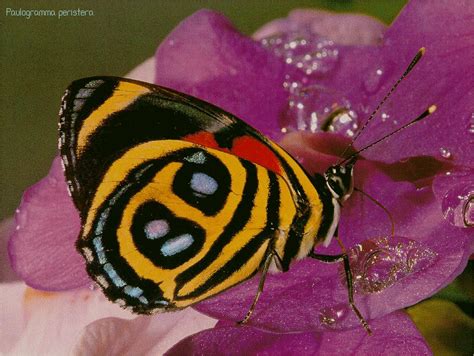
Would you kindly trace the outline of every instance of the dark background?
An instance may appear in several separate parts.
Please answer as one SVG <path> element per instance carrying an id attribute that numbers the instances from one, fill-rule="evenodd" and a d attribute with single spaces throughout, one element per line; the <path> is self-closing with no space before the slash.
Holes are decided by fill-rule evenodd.
<path id="1" fill-rule="evenodd" d="M 48 171 L 52 158 L 56 155 L 57 137 L 57 116 L 60 100 L 64 90 L 71 81 L 78 78 L 95 75 L 123 75 L 152 55 L 160 42 L 179 22 L 200 8 L 209 8 L 217 10 L 229 17 L 242 32 L 250 34 L 264 24 L 274 18 L 283 17 L 293 8 L 320 8 L 341 12 L 357 12 L 373 15 L 389 25 L 406 2 L 405 0 L 355 0 L 351 1 L 333 0 L 294 1 L 284 0 L 261 1 L 255 0 L 199 1 L 194 0 L 168 1 L 6 1 L 2 1 L 0 23 L 1 92 L 0 147 L 0 218 L 11 215 L 18 204 L 23 190 L 44 176 Z M 6 8 L 54 10 L 80 8 L 93 10 L 94 17 L 68 17 L 59 19 L 55 17 L 16 17 L 6 16 Z"/>

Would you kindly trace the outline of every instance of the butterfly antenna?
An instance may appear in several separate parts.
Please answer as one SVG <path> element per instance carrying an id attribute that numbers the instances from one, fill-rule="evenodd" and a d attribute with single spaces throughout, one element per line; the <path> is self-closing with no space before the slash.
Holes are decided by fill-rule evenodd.
<path id="1" fill-rule="evenodd" d="M 416 123 L 420 121 L 430 115 L 436 111 L 437 107 L 436 105 L 431 105 L 421 114 L 416 118 L 399 128 L 393 131 L 379 139 L 373 142 L 354 153 L 350 156 L 342 161 L 340 164 L 341 165 L 348 161 L 352 160 L 355 157 L 360 153 L 375 145 L 384 140 L 395 134 Z"/>
<path id="2" fill-rule="evenodd" d="M 351 142 L 345 149 L 340 157 L 344 157 L 350 147 L 352 147 L 354 143 L 359 136 L 366 127 L 375 116 L 378 112 L 382 106 L 395 90 L 405 77 L 409 74 L 425 53 L 425 47 L 420 48 L 415 56 L 403 74 L 391 88 L 377 106 L 363 125 L 360 130 L 356 133 Z"/>

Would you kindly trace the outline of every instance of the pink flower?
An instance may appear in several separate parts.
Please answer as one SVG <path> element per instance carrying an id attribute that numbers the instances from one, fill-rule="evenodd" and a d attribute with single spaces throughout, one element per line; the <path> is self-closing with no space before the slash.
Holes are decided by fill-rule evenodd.
<path id="1" fill-rule="evenodd" d="M 220 353 L 311 353 L 320 352 L 392 354 L 396 353 L 427 354 L 429 350 L 409 318 L 399 310 L 431 296 L 461 273 L 474 249 L 472 228 L 463 226 L 471 218 L 466 197 L 474 194 L 473 126 L 472 120 L 474 89 L 471 77 L 474 42 L 468 32 L 472 25 L 473 4 L 442 1 L 412 1 L 389 29 L 367 17 L 295 10 L 288 18 L 274 21 L 257 32 L 254 40 L 242 35 L 221 15 L 208 11 L 200 11 L 181 23 L 160 46 L 153 61 L 145 64 L 146 70 L 133 73 L 140 78 L 179 90 L 211 102 L 239 116 L 264 133 L 276 139 L 282 139 L 282 131 L 295 131 L 283 137 L 282 145 L 301 161 L 310 172 L 321 171 L 334 162 L 349 141 L 345 137 L 357 130 L 400 75 L 420 47 L 427 47 L 426 56 L 400 86 L 356 142 L 356 148 L 361 148 L 418 115 L 431 104 L 436 104 L 439 110 L 428 118 L 366 151 L 356 167 L 356 185 L 375 198 L 392 214 L 395 225 L 395 238 L 379 239 L 390 234 L 390 223 L 385 212 L 362 195 L 356 193 L 344 207 L 339 233 L 346 246 L 352 247 L 352 266 L 355 275 L 356 303 L 374 330 L 374 336 L 368 337 L 347 305 L 347 290 L 336 267 L 307 259 L 294 264 L 288 273 L 268 276 L 263 295 L 248 326 L 234 326 L 246 312 L 257 289 L 258 279 L 253 279 L 194 307 L 200 312 L 220 320 L 216 327 L 185 338 L 171 350 L 169 354 L 186 352 L 199 354 Z M 10 239 L 9 252 L 13 268 L 30 287 L 49 291 L 69 290 L 91 285 L 83 261 L 73 247 L 81 224 L 67 192 L 59 162 L 55 160 L 47 177 L 26 191 L 16 216 L 16 230 Z M 76 325 L 83 335 L 78 347 L 99 352 L 115 342 L 113 331 L 127 331 L 124 341 L 137 338 L 136 328 L 148 330 L 159 341 L 164 331 L 153 333 L 153 325 L 175 321 L 183 324 L 183 336 L 214 325 L 213 318 L 202 319 L 201 329 L 188 330 L 188 322 L 166 315 L 134 318 L 114 313 L 115 319 L 103 319 L 107 313 L 79 321 Z M 319 133 L 329 110 L 346 108 L 331 124 L 334 133 Z M 95 291 L 60 292 L 74 299 L 86 294 L 101 299 Z M 340 253 L 338 246 L 318 249 L 325 254 Z M 152 350 L 153 336 L 147 334 L 149 344 L 143 352 Z M 100 330 L 106 330 L 105 336 L 93 341 Z M 370 255 L 380 256 L 376 263 L 371 263 Z"/>

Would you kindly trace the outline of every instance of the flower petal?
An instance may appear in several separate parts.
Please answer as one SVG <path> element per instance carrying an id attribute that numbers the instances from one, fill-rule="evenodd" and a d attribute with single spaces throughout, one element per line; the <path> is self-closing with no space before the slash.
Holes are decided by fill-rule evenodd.
<path id="1" fill-rule="evenodd" d="M 127 78 L 143 81 L 152 83 L 155 77 L 155 59 L 152 57 L 147 59 L 132 70 L 127 74 L 124 76 Z"/>
<path id="2" fill-rule="evenodd" d="M 274 39 L 271 46 L 276 54 L 295 65 L 309 66 L 310 74 L 306 75 L 301 71 L 289 72 L 287 82 L 291 83 L 288 110 L 281 121 L 284 127 L 315 131 L 326 125 L 329 112 L 342 108 L 349 108 L 349 114 L 341 115 L 338 132 L 353 135 L 353 121 L 360 128 L 405 70 L 419 49 L 425 47 L 426 53 L 419 63 L 382 107 L 378 115 L 355 143 L 355 147 L 362 148 L 415 118 L 433 104 L 437 106 L 436 113 L 363 153 L 366 158 L 392 163 L 410 157 L 431 156 L 450 163 L 474 167 L 474 151 L 471 147 L 474 129 L 474 78 L 466 73 L 474 72 L 474 63 L 470 60 L 474 55 L 474 38 L 470 29 L 474 27 L 474 20 L 470 14 L 474 12 L 474 3 L 466 0 L 457 2 L 428 0 L 409 2 L 394 22 L 386 31 L 380 44 L 370 41 L 363 45 L 351 39 L 348 45 L 323 43 L 319 38 L 321 34 L 331 38 L 330 30 L 345 30 L 343 25 L 328 25 L 325 16 L 302 11 L 290 14 L 289 18 L 277 20 L 257 33 L 259 39 L 273 35 L 282 41 L 277 46 Z M 350 24 L 347 29 L 356 33 L 356 25 Z"/>
<path id="3" fill-rule="evenodd" d="M 328 332 L 324 333 L 323 341 L 320 350 L 321 354 L 325 354 L 329 355 L 333 354 L 376 355 L 432 355 L 431 350 L 409 317 L 403 311 L 398 311 L 381 318 L 372 321 L 373 333 L 370 337 L 361 326 L 344 332 L 332 333 Z"/>
<path id="4" fill-rule="evenodd" d="M 333 355 L 391 355 L 398 354 L 431 355 L 429 348 L 407 315 L 402 312 L 395 312 L 384 318 L 373 320 L 373 335 L 369 336 L 362 327 L 357 327 L 351 330 L 340 332 L 282 334 L 271 333 L 247 326 L 242 327 L 236 326 L 218 326 L 213 329 L 203 331 L 184 339 L 167 352 L 166 355 L 202 355 L 206 354 L 219 355 L 245 354 L 252 355 L 285 355 L 289 354 L 308 355 L 320 354 Z"/>
<path id="5" fill-rule="evenodd" d="M 156 54 L 156 83 L 181 91 L 212 103 L 236 115 L 265 134 L 274 134 L 279 132 L 278 119 L 286 104 L 287 94 L 282 87 L 286 66 L 283 61 L 267 51 L 258 43 L 236 31 L 224 16 L 208 10 L 201 10 L 184 20 L 163 42 L 159 47 Z"/>
<path id="6" fill-rule="evenodd" d="M 292 31 L 298 31 L 304 28 L 308 29 L 313 33 L 327 38 L 338 44 L 345 45 L 371 45 L 380 43 L 386 26 L 378 20 L 369 16 L 360 14 L 340 14 L 326 11 L 305 9 L 306 10 L 295 10 L 290 12 L 287 18 L 274 20 L 260 28 L 253 36 L 257 40 L 277 34 Z"/>
<path id="7" fill-rule="evenodd" d="M 87 285 L 91 282 L 85 270 L 85 263 L 83 259 L 75 249 L 75 242 L 80 232 L 80 221 L 79 216 L 68 194 L 64 177 L 59 158 L 56 158 L 53 162 L 51 169 L 47 176 L 37 183 L 26 190 L 15 215 L 16 229 L 11 236 L 8 247 L 11 264 L 15 272 L 29 285 L 37 289 L 50 290 L 65 290 Z"/>
<path id="8" fill-rule="evenodd" d="M 245 326 L 241 327 L 237 326 L 219 326 L 213 329 L 206 330 L 186 338 L 178 343 L 168 351 L 165 355 L 169 356 L 176 355 L 287 355 L 291 354 L 298 355 L 314 354 L 319 350 L 320 335 L 310 333 L 288 334 L 278 334 L 266 332 L 252 327 Z"/>
<path id="9" fill-rule="evenodd" d="M 437 111 L 429 117 L 365 152 L 364 156 L 374 160 L 394 162 L 410 157 L 425 155 L 435 157 L 456 164 L 470 166 L 474 166 L 474 149 L 472 149 L 474 100 L 474 78 L 465 74 L 474 72 L 474 64 L 470 59 L 474 57 L 474 37 L 471 30 L 474 26 L 474 20 L 471 15 L 474 11 L 474 3 L 470 1 L 453 2 L 445 1 L 410 1 L 384 35 L 383 47 L 377 49 L 351 48 L 341 49 L 340 57 L 341 65 L 335 76 L 321 80 L 320 85 L 340 90 L 350 103 L 365 105 L 367 113 L 378 105 L 389 89 L 401 75 L 419 48 L 426 47 L 426 53 L 417 66 L 397 89 L 382 109 L 380 115 L 385 118 L 374 120 L 356 143 L 356 148 L 361 148 L 421 114 L 427 108 L 434 103 L 437 107 Z M 346 84 L 350 77 L 350 86 Z"/>
<path id="10" fill-rule="evenodd" d="M 2 305 L 8 305 L 9 307 L 0 309 L 2 345 L 0 349 L 7 349 L 11 355 L 48 354 L 60 355 L 69 354 L 80 331 L 88 324 L 97 319 L 112 316 L 124 318 L 129 318 L 133 315 L 110 302 L 99 292 L 86 289 L 64 292 L 41 292 L 27 287 L 22 283 L 13 283 L 15 284 L 0 285 L 0 293 Z"/>
<path id="11" fill-rule="evenodd" d="M 217 321 L 191 309 L 170 313 L 165 313 L 152 316 L 142 316 L 129 320 L 112 317 L 97 320 L 88 325 L 81 333 L 73 349 L 73 355 L 100 355 L 104 354 L 125 355 L 158 355 L 162 354 L 176 343 L 186 337 L 199 331 L 213 327 Z"/>
<path id="12" fill-rule="evenodd" d="M 0 353 L 3 355 L 10 351 L 21 337 L 23 331 L 25 327 L 25 323 L 23 319 L 23 314 L 22 304 L 19 302 L 24 294 L 25 286 L 23 283 L 15 282 L 17 283 L 4 283 L 0 284 L 0 304 L 3 308 L 0 308 L 0 325 L 2 326 L 0 329 Z"/>

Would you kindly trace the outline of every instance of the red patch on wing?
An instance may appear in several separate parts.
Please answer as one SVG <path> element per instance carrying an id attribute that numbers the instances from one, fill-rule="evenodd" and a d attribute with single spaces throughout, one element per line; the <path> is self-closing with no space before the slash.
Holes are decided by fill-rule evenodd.
<path id="1" fill-rule="evenodd" d="M 217 149 L 224 152 L 228 152 L 243 159 L 250 161 L 278 174 L 281 174 L 282 169 L 278 158 L 272 150 L 258 139 L 248 136 L 242 136 L 235 139 L 231 150 L 219 146 L 213 134 L 205 131 L 195 133 L 185 136 L 183 140 L 201 145 L 210 148 Z"/>
<path id="2" fill-rule="evenodd" d="M 233 146 L 231 152 L 235 155 L 242 158 L 260 165 L 278 174 L 281 174 L 281 168 L 280 163 L 278 158 L 275 154 L 270 148 L 260 141 L 252 137 L 248 136 L 242 136 L 237 138 L 233 142 Z"/>
<path id="3" fill-rule="evenodd" d="M 217 143 L 213 134 L 205 131 L 201 131 L 193 134 L 188 135 L 184 137 L 183 136 L 183 140 L 201 145 L 207 147 L 222 150 Z"/>

